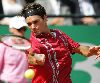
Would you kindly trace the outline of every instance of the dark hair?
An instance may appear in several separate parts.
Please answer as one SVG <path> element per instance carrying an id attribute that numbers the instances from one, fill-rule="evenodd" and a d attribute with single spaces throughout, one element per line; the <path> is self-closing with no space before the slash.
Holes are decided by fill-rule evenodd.
<path id="1" fill-rule="evenodd" d="M 26 3 L 30 3 L 35 2 L 35 0 L 25 0 Z"/>
<path id="2" fill-rule="evenodd" d="M 30 16 L 37 15 L 41 16 L 43 18 L 45 14 L 46 16 L 46 13 L 45 8 L 38 3 L 29 3 L 25 5 L 20 14 L 20 15 L 25 17 L 26 18 Z"/>

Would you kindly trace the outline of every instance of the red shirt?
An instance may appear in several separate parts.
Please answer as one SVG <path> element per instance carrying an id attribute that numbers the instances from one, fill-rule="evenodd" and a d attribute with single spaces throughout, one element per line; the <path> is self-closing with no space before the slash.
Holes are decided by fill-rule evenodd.
<path id="1" fill-rule="evenodd" d="M 46 58 L 44 66 L 33 66 L 34 70 L 35 68 L 36 73 L 35 77 L 32 79 L 32 83 L 72 83 L 70 78 L 70 74 L 72 69 L 72 60 L 70 55 L 74 53 L 73 49 L 77 48 L 79 45 L 79 44 L 75 42 L 68 36 L 64 33 L 59 30 L 51 30 L 52 34 L 46 33 L 45 34 L 43 33 L 39 35 L 35 38 L 32 34 L 30 39 L 32 43 L 32 47 L 34 52 L 38 53 L 45 54 Z"/>

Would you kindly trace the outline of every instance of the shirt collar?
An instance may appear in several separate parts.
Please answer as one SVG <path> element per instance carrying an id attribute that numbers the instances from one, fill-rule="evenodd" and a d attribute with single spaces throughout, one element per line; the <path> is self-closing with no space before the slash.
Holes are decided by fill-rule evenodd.
<path id="1" fill-rule="evenodd" d="M 51 33 L 48 32 L 46 33 L 42 33 L 36 36 L 38 38 L 45 38 L 52 37 L 52 34 L 50 34 L 55 31 L 52 29 L 50 29 Z"/>

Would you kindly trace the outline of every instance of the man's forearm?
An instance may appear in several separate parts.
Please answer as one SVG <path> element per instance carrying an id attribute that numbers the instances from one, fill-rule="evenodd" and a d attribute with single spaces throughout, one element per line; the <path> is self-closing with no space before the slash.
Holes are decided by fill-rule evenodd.
<path id="1" fill-rule="evenodd" d="M 83 45 L 79 46 L 79 47 L 75 49 L 75 52 L 82 55 L 87 57 L 90 56 L 91 56 L 89 50 L 90 47 L 88 46 L 81 46 Z"/>

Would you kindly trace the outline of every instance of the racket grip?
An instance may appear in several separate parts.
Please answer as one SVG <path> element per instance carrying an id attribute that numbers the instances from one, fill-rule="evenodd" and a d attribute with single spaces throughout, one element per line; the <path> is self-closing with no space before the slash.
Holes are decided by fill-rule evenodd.
<path id="1" fill-rule="evenodd" d="M 39 61 L 43 61 L 45 59 L 45 55 L 43 54 L 34 54 L 34 58 Z"/>

